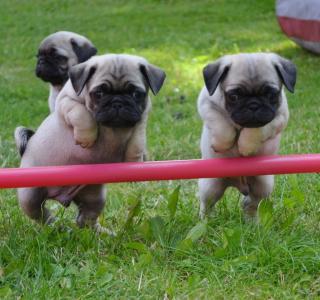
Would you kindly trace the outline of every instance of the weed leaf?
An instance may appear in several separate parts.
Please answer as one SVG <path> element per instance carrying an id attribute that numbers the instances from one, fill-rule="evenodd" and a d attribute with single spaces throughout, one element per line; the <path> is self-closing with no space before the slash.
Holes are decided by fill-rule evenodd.
<path id="1" fill-rule="evenodd" d="M 142 243 L 136 242 L 128 242 L 130 243 L 126 243 L 124 246 L 129 249 L 132 249 L 136 250 L 141 253 L 145 253 L 149 252 L 149 251 L 146 245 Z"/>
<path id="2" fill-rule="evenodd" d="M 273 206 L 271 201 L 267 200 L 263 200 L 259 203 L 258 210 L 258 215 L 259 223 L 263 226 L 267 228 L 270 228 L 271 224 L 272 226 L 273 216 Z"/>
<path id="3" fill-rule="evenodd" d="M 165 223 L 163 219 L 159 216 L 156 216 L 150 219 L 150 221 L 151 231 L 154 238 L 156 240 L 162 245 L 164 244 L 165 228 Z"/>
<path id="4" fill-rule="evenodd" d="M 130 226 L 134 217 L 140 212 L 141 206 L 141 201 L 138 199 L 134 199 L 131 204 L 128 210 L 128 213 L 126 221 L 124 227 L 124 229 L 128 229 Z"/>
<path id="5" fill-rule="evenodd" d="M 153 258 L 151 253 L 150 252 L 145 254 L 140 255 L 138 261 L 137 266 L 139 269 L 143 269 L 142 268 L 150 266 L 152 262 Z"/>
<path id="6" fill-rule="evenodd" d="M 3 299 L 10 297 L 12 295 L 12 291 L 10 287 L 8 286 L 10 285 L 6 285 L 0 288 L 0 298 Z"/>
<path id="7" fill-rule="evenodd" d="M 180 184 L 170 195 L 168 201 L 168 207 L 170 214 L 170 219 L 172 220 L 174 217 L 176 213 L 178 200 L 179 200 L 180 188 Z"/>
<path id="8" fill-rule="evenodd" d="M 207 230 L 207 223 L 202 221 L 198 223 L 187 233 L 186 239 L 190 239 L 192 242 L 196 242 L 198 240 L 203 236 L 206 234 Z"/>
<path id="9" fill-rule="evenodd" d="M 176 248 L 177 252 L 186 252 L 192 249 L 193 243 L 191 239 L 186 238 L 179 242 Z"/>

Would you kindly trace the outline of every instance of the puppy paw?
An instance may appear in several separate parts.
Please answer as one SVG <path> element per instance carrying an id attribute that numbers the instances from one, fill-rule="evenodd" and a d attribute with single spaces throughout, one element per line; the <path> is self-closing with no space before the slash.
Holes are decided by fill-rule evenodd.
<path id="1" fill-rule="evenodd" d="M 242 208 L 244 213 L 244 217 L 247 222 L 251 222 L 256 223 L 258 222 L 257 214 L 257 210 L 259 202 L 260 201 L 254 201 L 249 197 L 251 196 L 244 196 L 242 202 Z"/>
<path id="2" fill-rule="evenodd" d="M 200 220 L 205 220 L 209 218 L 211 216 L 215 214 L 215 203 L 200 201 L 200 203 L 199 216 Z"/>
<path id="3" fill-rule="evenodd" d="M 110 236 L 111 237 L 115 237 L 117 236 L 115 232 L 107 228 L 102 226 L 98 223 L 96 223 L 93 227 L 94 231 L 99 234 L 106 234 Z"/>
<path id="4" fill-rule="evenodd" d="M 125 162 L 141 162 L 145 161 L 145 157 L 144 154 L 139 154 L 141 155 L 137 155 L 128 157 L 125 158 Z"/>
<path id="5" fill-rule="evenodd" d="M 206 210 L 201 210 L 200 208 L 199 213 L 199 219 L 202 220 L 206 220 L 209 214 Z"/>
<path id="6" fill-rule="evenodd" d="M 98 133 L 97 128 L 93 128 L 89 130 L 87 129 L 85 130 L 74 128 L 74 135 L 75 143 L 83 148 L 88 148 L 92 147 L 95 142 L 97 138 Z"/>
<path id="7" fill-rule="evenodd" d="M 245 128 L 241 131 L 240 136 L 238 142 L 238 148 L 240 155 L 245 156 L 252 156 L 257 154 L 261 147 L 263 142 L 261 137 L 259 131 L 258 131 L 254 129 L 249 129 Z"/>
<path id="8" fill-rule="evenodd" d="M 238 147 L 239 152 L 241 156 L 253 156 L 257 154 L 259 149 L 259 146 L 261 145 L 255 144 L 249 144 L 243 145 L 239 144 Z"/>
<path id="9" fill-rule="evenodd" d="M 232 148 L 234 144 L 234 141 L 230 142 L 219 142 L 213 141 L 211 145 L 211 149 L 212 148 L 214 152 L 218 153 L 222 153 L 226 152 Z"/>

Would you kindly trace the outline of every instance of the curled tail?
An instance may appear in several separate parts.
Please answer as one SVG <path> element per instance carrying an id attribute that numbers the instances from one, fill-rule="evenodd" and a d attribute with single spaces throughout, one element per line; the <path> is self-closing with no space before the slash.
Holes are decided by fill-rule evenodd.
<path id="1" fill-rule="evenodd" d="M 20 126 L 15 129 L 14 137 L 15 137 L 16 146 L 18 150 L 21 157 L 22 157 L 26 149 L 28 141 L 32 136 L 35 133 L 32 130 L 25 127 Z"/>

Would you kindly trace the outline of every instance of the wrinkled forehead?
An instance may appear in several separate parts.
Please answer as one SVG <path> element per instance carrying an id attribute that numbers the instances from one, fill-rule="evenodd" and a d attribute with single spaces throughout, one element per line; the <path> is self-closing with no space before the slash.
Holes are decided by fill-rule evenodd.
<path id="1" fill-rule="evenodd" d="M 222 85 L 227 89 L 234 87 L 241 86 L 253 88 L 259 88 L 265 85 L 268 85 L 276 87 L 280 87 L 281 83 L 275 67 L 273 62 L 270 57 L 245 55 L 245 54 L 235 58 L 231 58 L 232 62 L 228 73 Z"/>
<path id="2" fill-rule="evenodd" d="M 45 39 L 40 45 L 39 50 L 40 53 L 45 54 L 51 54 L 56 53 L 62 55 L 70 55 L 71 50 L 72 52 L 71 38 L 64 36 L 63 37 L 59 37 L 49 38 Z"/>
<path id="3" fill-rule="evenodd" d="M 91 81 L 90 88 L 91 89 L 102 84 L 107 84 L 111 89 L 115 90 L 119 90 L 124 89 L 130 85 L 131 85 L 145 89 L 146 87 L 142 74 L 139 68 L 139 62 L 132 60 L 121 58 L 114 58 L 103 61 L 105 62 L 97 64 L 97 69 Z"/>

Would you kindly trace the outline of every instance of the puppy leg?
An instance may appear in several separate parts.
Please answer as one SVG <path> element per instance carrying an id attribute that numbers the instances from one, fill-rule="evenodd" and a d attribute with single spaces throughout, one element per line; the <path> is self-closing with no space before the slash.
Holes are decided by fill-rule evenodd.
<path id="1" fill-rule="evenodd" d="M 215 204 L 223 195 L 226 188 L 227 187 L 224 179 L 204 178 L 203 179 L 199 179 L 198 184 L 199 191 L 200 209 L 199 215 L 202 220 L 208 215 Z M 207 126 L 203 126 L 201 138 L 201 149 L 202 159 L 207 159 L 212 158 L 218 156 L 212 146 L 211 132 Z M 229 147 L 229 145 L 224 144 L 225 147 Z"/>
<path id="2" fill-rule="evenodd" d="M 99 232 L 106 231 L 98 222 L 98 218 L 102 211 L 105 205 L 106 194 L 106 190 L 104 185 L 88 185 L 79 192 L 74 199 L 74 202 L 77 204 L 79 212 L 76 220 L 77 224 L 80 228 L 88 226 L 93 228 Z"/>
<path id="3" fill-rule="evenodd" d="M 226 188 L 226 185 L 223 179 L 213 179 L 203 178 L 205 179 L 200 179 L 198 183 L 199 187 L 200 212 L 199 213 L 201 219 L 203 219 L 207 216 L 208 216 L 210 212 L 216 203 L 220 200 L 224 193 Z"/>
<path id="4" fill-rule="evenodd" d="M 288 121 L 289 115 L 287 105 L 283 104 L 283 109 L 282 113 L 275 117 L 271 122 L 264 126 L 259 128 L 244 128 L 241 130 L 238 142 L 239 153 L 243 156 L 249 156 L 257 154 L 262 147 L 264 142 L 268 140 L 276 137 L 286 126 Z"/>
<path id="5" fill-rule="evenodd" d="M 263 176 L 259 176 L 253 177 L 248 178 L 249 184 L 249 195 L 244 197 L 243 203 L 242 204 L 244 212 L 246 217 L 250 218 L 254 218 L 256 216 L 256 212 L 259 204 L 262 199 L 266 198 L 272 193 L 274 185 L 274 176 L 272 175 L 267 175 Z"/>
<path id="6" fill-rule="evenodd" d="M 205 120 L 205 127 L 209 130 L 208 136 L 213 150 L 218 153 L 222 153 L 232 148 L 235 143 L 237 133 L 234 127 L 226 121 L 226 120 L 220 113 L 214 112 L 214 121 L 209 120 Z"/>
<path id="7" fill-rule="evenodd" d="M 27 216 L 36 221 L 40 223 L 46 224 L 50 223 L 54 221 L 54 219 L 51 215 L 48 209 L 45 208 L 46 192 L 43 188 L 19 188 L 18 191 L 18 195 L 19 203 L 21 208 Z"/>
<path id="8" fill-rule="evenodd" d="M 202 134 L 202 139 L 206 139 L 210 147 L 217 153 L 223 153 L 232 148 L 236 141 L 237 133 L 236 129 L 234 127 L 222 113 L 212 107 L 212 103 L 205 101 L 199 105 L 198 109 L 201 117 L 204 123 Z"/>
<path id="9" fill-rule="evenodd" d="M 238 141 L 238 145 L 239 153 L 243 156 L 251 156 L 257 154 L 260 149 L 262 148 L 263 142 L 263 133 L 261 129 L 262 128 L 245 128 L 241 130 L 240 135 Z"/>
<path id="10" fill-rule="evenodd" d="M 58 111 L 63 117 L 65 121 L 68 125 L 73 127 L 74 134 L 74 138 L 77 144 L 84 148 L 88 148 L 92 146 L 97 139 L 98 131 L 98 127 L 96 122 L 90 113 L 83 104 L 77 102 L 68 97 L 65 97 L 59 100 L 58 107 Z"/>
<path id="11" fill-rule="evenodd" d="M 136 127 L 128 143 L 125 155 L 125 161 L 127 162 L 144 161 L 146 157 L 147 150 L 146 149 L 146 124 L 147 120 L 145 120 Z"/>

